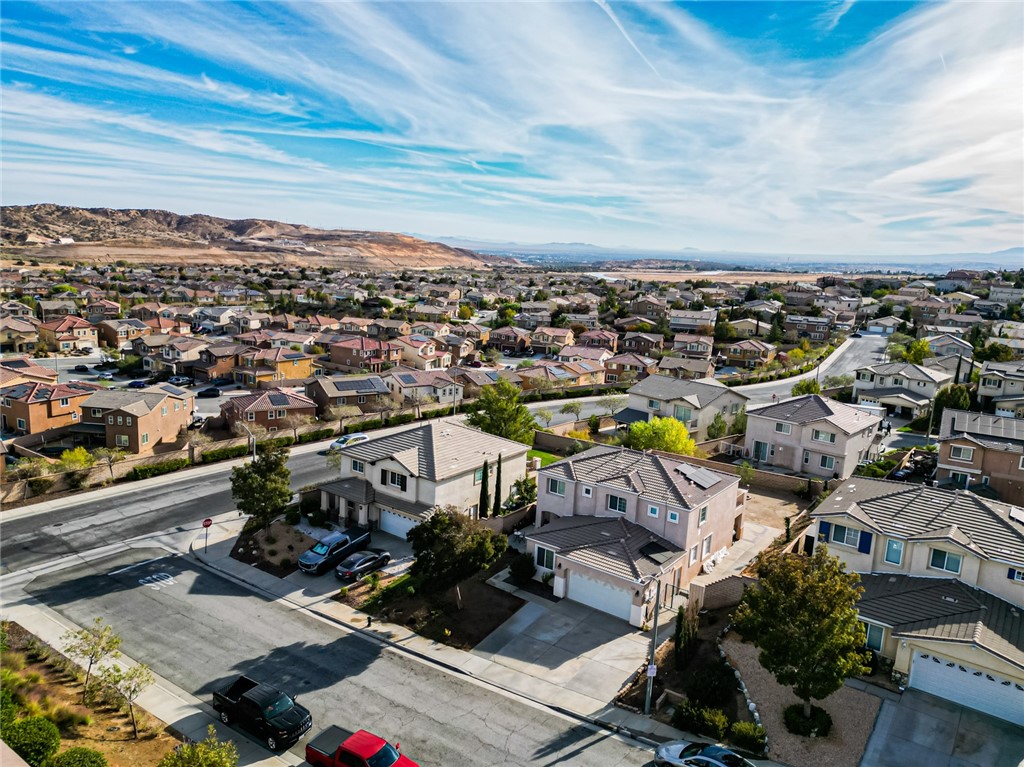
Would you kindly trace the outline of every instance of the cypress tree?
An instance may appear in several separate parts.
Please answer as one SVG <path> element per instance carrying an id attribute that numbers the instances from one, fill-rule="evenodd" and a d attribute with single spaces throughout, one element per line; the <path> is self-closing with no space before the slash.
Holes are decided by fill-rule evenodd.
<path id="1" fill-rule="evenodd" d="M 490 468 L 488 462 L 485 458 L 482 469 L 482 476 L 478 514 L 480 518 L 487 518 L 490 502 L 489 489 L 488 485 L 489 481 L 488 473 Z"/>
<path id="2" fill-rule="evenodd" d="M 501 487 L 502 483 L 502 465 L 501 456 L 499 452 L 497 464 L 492 516 L 496 517 L 500 516 L 501 511 L 502 495 Z"/>

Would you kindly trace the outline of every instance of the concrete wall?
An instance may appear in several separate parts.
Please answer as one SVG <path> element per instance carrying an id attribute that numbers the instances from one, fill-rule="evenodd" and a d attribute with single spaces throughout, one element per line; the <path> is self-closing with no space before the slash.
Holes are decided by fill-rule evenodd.
<path id="1" fill-rule="evenodd" d="M 701 609 L 707 609 L 711 610 L 723 607 L 730 607 L 738 604 L 746 587 L 751 584 L 756 583 L 756 579 L 744 576 L 733 575 L 707 584 L 691 583 L 689 590 L 689 603 L 695 612 Z"/>
<path id="2" fill-rule="evenodd" d="M 491 517 L 480 520 L 482 525 L 495 532 L 499 532 L 508 535 L 523 524 L 525 520 L 530 520 L 535 510 L 535 504 L 530 504 L 500 517 Z"/>

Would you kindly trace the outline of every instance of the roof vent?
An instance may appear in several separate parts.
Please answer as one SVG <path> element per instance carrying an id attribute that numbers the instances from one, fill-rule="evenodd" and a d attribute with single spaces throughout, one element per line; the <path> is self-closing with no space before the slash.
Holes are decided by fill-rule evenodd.
<path id="1" fill-rule="evenodd" d="M 610 537 L 611 535 L 609 532 L 605 531 L 601 531 L 600 533 L 601 535 L 606 537 Z"/>
<path id="2" fill-rule="evenodd" d="M 955 604 L 959 602 L 956 598 L 949 596 L 943 596 L 941 600 L 946 601 Z"/>

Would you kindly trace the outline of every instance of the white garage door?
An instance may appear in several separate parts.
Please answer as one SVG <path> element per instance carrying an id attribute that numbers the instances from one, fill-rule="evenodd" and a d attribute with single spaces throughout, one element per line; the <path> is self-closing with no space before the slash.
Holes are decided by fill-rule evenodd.
<path id="1" fill-rule="evenodd" d="M 409 531 L 418 524 L 418 520 L 407 517 L 388 510 L 382 509 L 380 513 L 380 531 L 405 539 Z"/>
<path id="2" fill-rule="evenodd" d="M 596 580 L 583 576 L 576 572 L 570 572 L 568 588 L 568 598 L 623 619 L 629 622 L 632 604 L 632 592 L 622 590 Z"/>
<path id="3" fill-rule="evenodd" d="M 915 652 L 912 664 L 909 686 L 965 706 L 1020 725 L 1024 725 L 1024 686 L 1011 680 L 984 672 L 943 657 L 925 653 Z"/>

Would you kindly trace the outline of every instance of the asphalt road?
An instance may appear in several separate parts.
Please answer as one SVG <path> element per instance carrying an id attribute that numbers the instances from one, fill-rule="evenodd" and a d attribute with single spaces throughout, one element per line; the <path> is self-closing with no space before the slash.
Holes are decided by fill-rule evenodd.
<path id="1" fill-rule="evenodd" d="M 279 603 L 266 600 L 180 556 L 167 556 L 161 548 L 130 551 L 35 579 L 25 590 L 79 626 L 101 615 L 123 639 L 122 651 L 188 692 L 208 701 L 214 689 L 226 686 L 242 672 L 296 694 L 314 716 L 314 734 L 331 723 L 350 729 L 365 728 L 402 744 L 403 751 L 424 767 L 497 767 L 505 765 L 571 765 L 578 767 L 649 764 L 650 752 L 439 669 Z M 285 757 L 301 762 L 302 741 Z"/>

